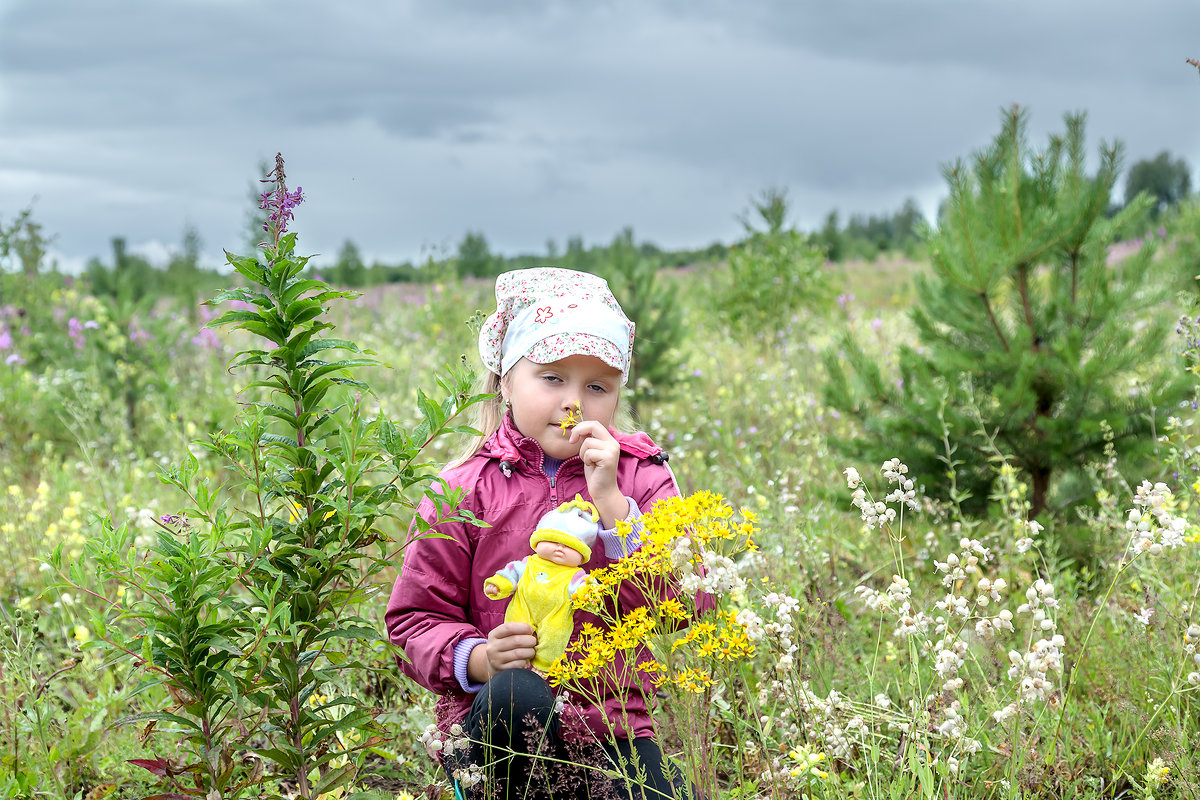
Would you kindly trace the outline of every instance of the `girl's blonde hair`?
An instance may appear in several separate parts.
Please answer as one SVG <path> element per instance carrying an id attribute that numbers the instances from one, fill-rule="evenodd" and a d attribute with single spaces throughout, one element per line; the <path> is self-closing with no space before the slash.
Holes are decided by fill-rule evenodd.
<path id="1" fill-rule="evenodd" d="M 481 435 L 468 438 L 452 460 L 447 465 L 452 467 L 460 465 L 476 455 L 490 436 L 498 430 L 506 412 L 505 404 L 501 394 L 501 377 L 485 368 L 483 374 L 476 380 L 475 393 L 493 395 L 490 399 L 475 404 L 472 408 L 469 423 Z M 632 433 L 637 429 L 630 410 L 621 402 L 618 392 L 618 402 L 614 418 L 614 426 L 619 432 Z"/>

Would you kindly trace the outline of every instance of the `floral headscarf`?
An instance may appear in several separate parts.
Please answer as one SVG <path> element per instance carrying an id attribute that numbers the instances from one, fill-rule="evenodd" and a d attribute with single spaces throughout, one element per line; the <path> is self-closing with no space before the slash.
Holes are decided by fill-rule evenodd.
<path id="1" fill-rule="evenodd" d="M 484 366 L 501 376 L 523 357 L 541 365 L 577 354 L 593 356 L 621 371 L 623 381 L 628 378 L 635 324 L 627 318 L 604 280 L 592 274 L 551 267 L 539 267 L 508 272 L 500 275 L 496 282 L 497 310 L 484 322 L 479 335 L 479 349 Z"/>

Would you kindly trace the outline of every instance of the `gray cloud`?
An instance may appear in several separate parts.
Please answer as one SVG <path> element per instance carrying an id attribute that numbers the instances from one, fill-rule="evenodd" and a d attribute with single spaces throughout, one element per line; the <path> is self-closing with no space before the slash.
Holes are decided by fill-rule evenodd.
<path id="1" fill-rule="evenodd" d="M 625 224 L 669 247 L 732 238 L 751 195 L 769 185 L 788 187 L 800 225 L 815 227 L 830 208 L 873 213 L 891 210 L 910 195 L 932 206 L 940 190 L 939 166 L 985 145 L 998 129 L 1001 109 L 1017 102 L 1031 109 L 1030 140 L 1041 143 L 1068 111 L 1087 110 L 1093 150 L 1103 138 L 1125 140 L 1130 161 L 1167 149 L 1200 165 L 1200 84 L 1183 59 L 1200 56 L 1200 7 L 1191 0 L 947 2 L 942 0 L 732 3 L 727 0 L 575 2 L 364 3 L 107 0 L 0 0 L 0 219 L 37 199 L 35 212 L 72 260 L 106 252 L 113 234 L 139 241 L 177 242 L 185 223 L 197 225 L 211 252 L 241 246 L 255 164 L 280 150 L 310 198 L 298 215 L 303 244 L 330 255 L 349 237 L 369 256 L 395 260 L 418 257 L 424 247 L 452 246 L 468 228 L 482 231 L 504 251 L 540 250 L 548 236 L 606 240 Z"/>

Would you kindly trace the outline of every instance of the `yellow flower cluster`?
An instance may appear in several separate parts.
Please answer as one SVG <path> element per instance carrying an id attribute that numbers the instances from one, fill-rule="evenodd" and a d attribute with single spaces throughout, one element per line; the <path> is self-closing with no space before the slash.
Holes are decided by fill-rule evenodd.
<path id="1" fill-rule="evenodd" d="M 737 620 L 737 613 L 732 611 L 719 611 L 716 616 L 720 621 L 720 626 L 711 622 L 704 622 L 693 625 L 684 636 L 676 640 L 671 646 L 672 652 L 688 646 L 696 654 L 703 658 L 730 662 L 752 657 L 755 652 L 755 645 L 749 638 L 746 627 Z"/>
<path id="2" fill-rule="evenodd" d="M 756 549 L 753 540 L 757 518 L 749 509 L 741 509 L 741 521 L 734 520 L 734 511 L 720 495 L 705 490 L 687 496 L 660 499 L 638 522 L 641 527 L 641 546 L 637 551 L 607 567 L 590 573 L 590 584 L 575 596 L 575 607 L 598 613 L 607 598 L 615 598 L 622 583 L 633 580 L 648 588 L 652 579 L 693 571 L 701 565 L 705 550 L 743 551 Z M 681 620 L 687 616 L 678 602 L 655 610 L 659 615 Z M 618 521 L 618 534 L 626 538 L 631 532 L 630 522 Z"/>
<path id="3" fill-rule="evenodd" d="M 809 776 L 824 780 L 829 777 L 827 771 L 821 768 L 827 758 L 824 752 L 811 751 L 808 747 L 801 745 L 789 751 L 788 757 L 793 763 L 789 774 L 794 778 Z"/>
<path id="4" fill-rule="evenodd" d="M 647 607 L 637 607 L 623 617 L 607 631 L 589 623 L 583 626 L 579 635 L 568 644 L 564 655 L 548 671 L 547 678 L 552 685 L 595 678 L 613 660 L 618 652 L 632 650 L 641 646 L 655 629 L 656 621 Z"/>
<path id="5" fill-rule="evenodd" d="M 42 479 L 31 496 L 26 494 L 20 485 L 14 484 L 8 486 L 5 495 L 0 502 L 0 515 L 5 521 L 0 524 L 0 541 L 10 548 L 16 546 L 13 539 L 20 539 L 22 543 L 37 542 L 51 549 L 60 542 L 66 544 L 66 552 L 72 556 L 78 556 L 86 540 L 84 533 L 85 511 L 83 493 L 78 491 L 69 492 L 66 504 L 56 507 L 51 503 L 51 486 Z"/>
<path id="6" fill-rule="evenodd" d="M 595 678 L 622 653 L 628 654 L 648 644 L 654 645 L 693 616 L 689 602 L 659 591 L 643 592 L 648 604 L 614 616 L 614 600 L 626 582 L 646 590 L 683 575 L 703 573 L 704 553 L 713 551 L 731 554 L 754 549 L 755 516 L 744 508 L 735 520 L 735 512 L 719 495 L 703 491 L 688 496 L 662 499 L 640 519 L 641 545 L 634 553 L 590 574 L 588 583 L 574 596 L 574 606 L 597 614 L 608 626 L 585 624 L 547 675 L 553 686 Z M 690 627 L 670 644 L 669 653 L 660 653 L 664 660 L 675 661 L 674 654 L 695 656 L 707 662 L 733 662 L 753 656 L 756 646 L 735 611 L 719 611 Z M 659 686 L 669 682 L 689 692 L 704 692 L 714 681 L 707 670 L 692 666 L 673 668 L 654 657 L 638 654 L 637 670 Z M 619 532 L 628 536 L 628 526 Z"/>

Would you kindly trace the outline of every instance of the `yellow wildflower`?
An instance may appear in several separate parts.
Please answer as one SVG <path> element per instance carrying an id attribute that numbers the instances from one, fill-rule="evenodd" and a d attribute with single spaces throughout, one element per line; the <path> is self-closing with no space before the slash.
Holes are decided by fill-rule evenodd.
<path id="1" fill-rule="evenodd" d="M 579 401 L 577 400 L 574 408 L 570 410 L 557 422 L 564 437 L 569 436 L 569 430 L 582 421 L 581 408 Z"/>

